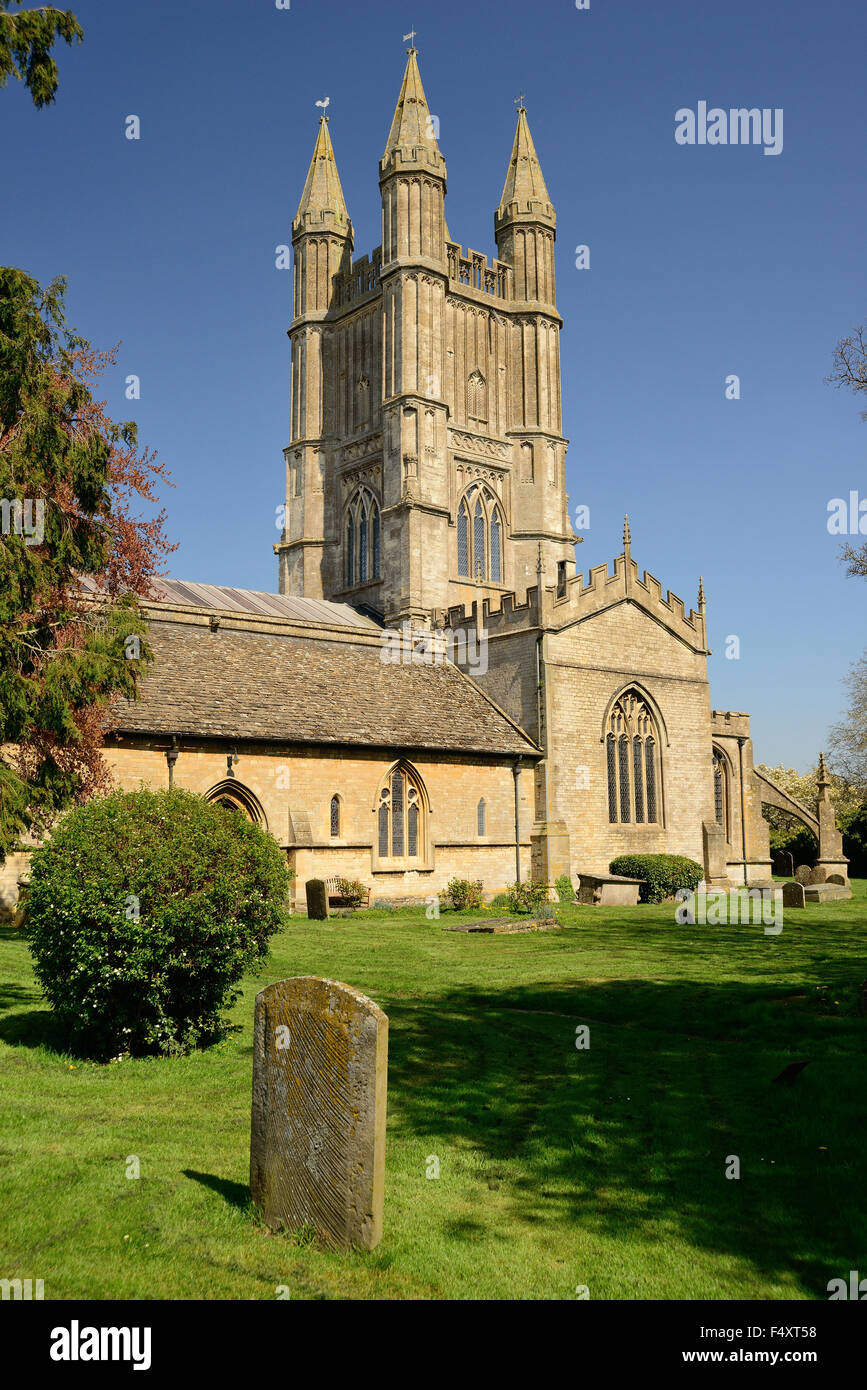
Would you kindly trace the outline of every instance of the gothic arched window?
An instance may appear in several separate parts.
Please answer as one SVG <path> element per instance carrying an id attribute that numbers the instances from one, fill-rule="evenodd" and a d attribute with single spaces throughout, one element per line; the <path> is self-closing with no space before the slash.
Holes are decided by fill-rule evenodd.
<path id="1" fill-rule="evenodd" d="M 379 859 L 402 859 L 415 860 L 424 858 L 424 824 L 425 808 L 422 786 L 415 773 L 403 763 L 393 768 L 380 790 L 377 808 L 377 842 Z"/>
<path id="2" fill-rule="evenodd" d="M 503 537 L 504 527 L 501 507 L 494 494 L 482 485 L 474 484 L 467 491 L 458 506 L 457 523 L 458 576 L 481 582 L 503 583 Z"/>
<path id="3" fill-rule="evenodd" d="M 371 492 L 361 487 L 353 496 L 347 508 L 345 531 L 345 581 L 348 588 L 380 577 L 380 515 L 378 503 Z"/>
<path id="4" fill-rule="evenodd" d="M 355 581 L 355 530 L 353 517 L 351 513 L 347 517 L 346 530 L 345 561 L 345 576 L 347 587 L 351 587 Z"/>
<path id="5" fill-rule="evenodd" d="M 367 543 L 368 537 L 368 514 L 365 502 L 363 498 L 357 512 L 359 575 L 359 580 L 362 584 L 367 581 L 368 576 L 369 548 Z"/>
<path id="6" fill-rule="evenodd" d="M 501 583 L 501 531 L 500 514 L 498 509 L 495 505 L 491 516 L 490 529 L 490 545 L 489 549 L 490 561 L 490 581 L 497 583 Z"/>
<path id="7" fill-rule="evenodd" d="M 477 834 L 481 837 L 486 836 L 486 804 L 484 798 L 479 800 L 477 807 Z"/>
<path id="8" fill-rule="evenodd" d="M 467 417 L 469 422 L 480 424 L 486 423 L 488 418 L 487 405 L 487 389 L 485 379 L 479 370 L 475 370 L 468 376 L 467 387 Z"/>
<path id="9" fill-rule="evenodd" d="M 458 512 L 458 573 L 460 577 L 469 577 L 469 515 L 466 500 L 462 500 Z"/>
<path id="10" fill-rule="evenodd" d="M 659 745 L 653 714 L 639 691 L 629 690 L 618 698 L 610 714 L 605 735 L 609 823 L 655 824 L 660 822 L 660 769 L 658 751 Z"/>
<path id="11" fill-rule="evenodd" d="M 341 831 L 341 813 L 340 798 L 336 795 L 331 798 L 330 807 L 330 837 L 339 839 Z"/>
<path id="12" fill-rule="evenodd" d="M 714 803 L 715 819 L 723 831 L 728 841 L 728 792 L 729 784 L 727 759 L 718 749 L 714 747 L 713 756 Z"/>

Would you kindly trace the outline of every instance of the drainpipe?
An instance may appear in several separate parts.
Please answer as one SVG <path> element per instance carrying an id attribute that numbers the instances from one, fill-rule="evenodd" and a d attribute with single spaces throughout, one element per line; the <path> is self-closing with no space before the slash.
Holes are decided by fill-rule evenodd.
<path id="1" fill-rule="evenodd" d="M 522 759 L 518 757 L 512 768 L 514 783 L 514 813 L 515 847 L 516 882 L 521 883 L 520 848 L 520 823 L 519 800 L 519 776 L 522 764 Z"/>
<path id="2" fill-rule="evenodd" d="M 738 737 L 739 757 L 739 770 L 741 817 L 741 830 L 744 884 L 748 885 L 745 814 L 745 800 L 743 766 L 743 749 L 746 738 Z"/>

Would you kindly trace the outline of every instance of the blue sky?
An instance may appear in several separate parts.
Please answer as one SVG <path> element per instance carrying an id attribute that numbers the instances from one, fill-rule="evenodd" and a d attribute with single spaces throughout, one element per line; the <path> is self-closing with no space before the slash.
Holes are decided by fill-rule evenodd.
<path id="1" fill-rule="evenodd" d="M 175 577 L 274 590 L 275 509 L 282 500 L 282 447 L 288 441 L 289 272 L 275 268 L 275 247 L 286 242 L 317 132 L 317 99 L 330 96 L 330 129 L 360 255 L 380 243 L 377 171 L 406 59 L 401 35 L 415 25 L 423 80 L 448 168 L 447 216 L 454 239 L 488 254 L 521 91 L 558 220 L 557 264 L 570 505 L 589 505 L 591 525 L 577 554 L 584 571 L 619 553 L 624 511 L 630 514 L 634 558 L 690 605 L 702 572 L 708 597 L 712 705 L 751 712 L 757 760 L 811 766 L 844 702 L 841 679 L 864 645 L 866 584 L 846 577 L 826 525 L 828 500 L 867 490 L 867 429 L 856 399 L 825 384 L 836 340 L 867 319 L 866 205 L 863 95 L 867 10 L 853 0 L 731 0 L 723 7 L 686 0 L 593 0 L 584 12 L 570 0 L 523 4 L 355 5 L 296 0 L 284 11 L 271 0 L 71 1 L 86 32 L 83 47 L 59 50 L 61 82 L 56 105 L 39 113 L 17 82 L 0 95 L 5 194 L 0 256 L 39 278 L 67 275 L 70 322 L 99 347 L 122 341 L 117 368 L 104 379 L 110 414 L 139 421 L 142 440 L 167 460 L 176 488 L 166 493 Z M 783 108 L 783 150 L 775 157 L 754 146 L 681 146 L 674 139 L 675 111 L 708 107 Z M 141 400 L 124 400 L 124 380 L 132 372 L 141 379 Z M 140 141 L 123 136 L 129 114 L 141 118 Z M 727 375 L 740 376 L 740 400 L 725 399 Z M 577 245 L 590 246 L 590 270 L 575 268 Z M 729 635 L 739 637 L 740 659 L 724 656 Z"/>

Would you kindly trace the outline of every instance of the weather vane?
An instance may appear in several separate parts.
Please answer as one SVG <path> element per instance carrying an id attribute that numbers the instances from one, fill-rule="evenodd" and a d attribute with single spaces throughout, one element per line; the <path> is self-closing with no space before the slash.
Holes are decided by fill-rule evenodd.
<path id="1" fill-rule="evenodd" d="M 409 41 L 414 48 L 414 40 L 416 36 L 416 32 L 413 28 L 411 31 L 403 36 L 403 42 Z"/>
<path id="2" fill-rule="evenodd" d="M 315 106 L 323 108 L 323 112 L 327 108 L 330 103 L 330 96 L 326 96 L 323 100 L 318 100 L 315 102 Z"/>
<path id="3" fill-rule="evenodd" d="M 519 110 L 525 109 L 524 105 L 525 99 L 525 95 L 522 91 L 518 98 L 514 99 L 514 103 Z"/>

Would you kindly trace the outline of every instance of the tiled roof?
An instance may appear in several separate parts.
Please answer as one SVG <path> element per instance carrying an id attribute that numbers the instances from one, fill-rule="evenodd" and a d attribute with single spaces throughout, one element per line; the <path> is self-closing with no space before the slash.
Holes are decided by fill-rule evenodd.
<path id="1" fill-rule="evenodd" d="M 150 624 L 148 639 L 156 659 L 143 678 L 138 702 L 121 701 L 114 710 L 114 728 L 120 732 L 423 749 L 502 754 L 531 754 L 539 750 L 456 666 L 446 663 L 428 665 L 384 663 L 381 644 L 364 634 L 328 638 L 312 630 L 307 635 L 251 632 L 223 623 L 215 633 L 199 624 L 173 622 L 166 611 Z"/>

